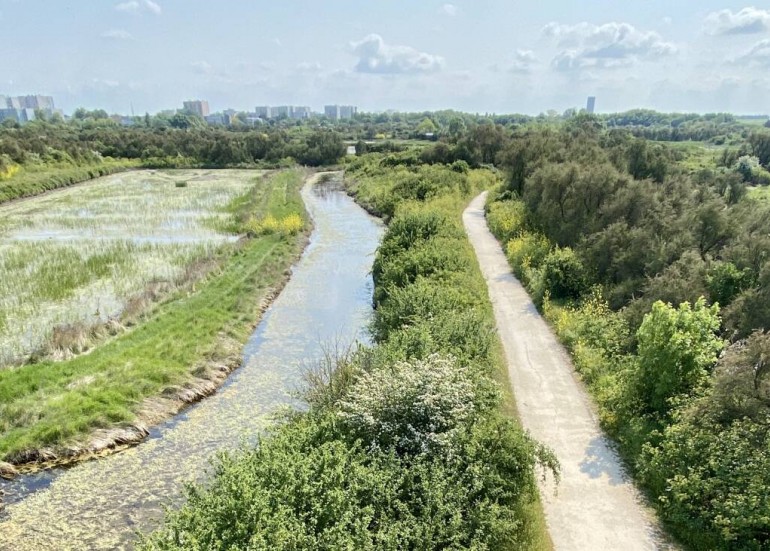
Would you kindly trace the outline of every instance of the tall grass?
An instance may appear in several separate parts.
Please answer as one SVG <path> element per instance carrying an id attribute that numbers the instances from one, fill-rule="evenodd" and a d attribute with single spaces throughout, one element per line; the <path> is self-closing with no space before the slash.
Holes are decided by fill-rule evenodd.
<path id="1" fill-rule="evenodd" d="M 274 235 L 244 240 L 221 251 L 221 266 L 193 288 L 185 290 L 158 306 L 151 316 L 135 328 L 104 343 L 88 354 L 64 361 L 40 361 L 14 369 L 0 370 L 0 461 L 21 462 L 38 458 L 41 449 L 57 454 L 67 454 L 70 447 L 84 441 L 95 429 L 119 426 L 133 422 L 146 399 L 170 393 L 205 373 L 207 365 L 228 365 L 239 358 L 239 343 L 246 339 L 267 293 L 283 278 L 286 270 L 302 248 L 302 238 Z M 304 212 L 299 192 L 303 177 L 297 172 L 289 172 L 260 182 L 248 189 L 248 211 L 244 216 L 267 214 L 275 204 L 275 216 L 286 210 Z M 188 192 L 196 186 L 192 184 L 183 193 Z"/>
<path id="2" fill-rule="evenodd" d="M 119 315 L 129 298 L 140 292 L 149 284 L 160 281 L 172 282 L 182 274 L 186 266 L 211 255 L 235 237 L 211 228 L 213 221 L 236 232 L 235 215 L 227 209 L 237 198 L 247 195 L 253 173 L 225 171 L 215 174 L 202 171 L 171 172 L 135 172 L 107 177 L 83 187 L 0 207 L 0 310 L 4 313 L 0 327 L 0 366 L 20 361 L 49 339 L 55 326 L 86 322 L 102 322 Z M 180 176 L 190 183 L 187 188 L 176 188 L 175 183 Z"/>

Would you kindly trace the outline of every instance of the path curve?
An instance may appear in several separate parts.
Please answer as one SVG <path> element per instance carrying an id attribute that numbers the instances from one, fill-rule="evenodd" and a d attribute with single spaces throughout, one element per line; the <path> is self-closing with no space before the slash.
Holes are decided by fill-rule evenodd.
<path id="1" fill-rule="evenodd" d="M 561 481 L 556 488 L 552 480 L 541 483 L 540 490 L 549 531 L 556 550 L 620 550 L 624 551 L 670 549 L 657 525 L 654 515 L 644 504 L 633 484 L 623 470 L 620 461 L 600 429 L 590 401 L 575 375 L 568 356 L 536 309 L 526 291 L 513 275 L 498 242 L 488 229 L 484 213 L 487 192 L 483 192 L 473 200 L 463 214 L 463 221 L 486 281 L 506 359 L 521 422 L 534 438 L 554 450 L 561 466 Z"/>

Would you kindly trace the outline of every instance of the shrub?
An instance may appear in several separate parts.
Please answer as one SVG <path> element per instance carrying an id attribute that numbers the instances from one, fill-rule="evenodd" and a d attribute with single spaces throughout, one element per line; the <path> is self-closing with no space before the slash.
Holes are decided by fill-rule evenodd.
<path id="1" fill-rule="evenodd" d="M 694 306 L 683 302 L 678 309 L 659 301 L 654 304 L 650 313 L 646 315 L 637 333 L 638 343 L 638 355 L 636 385 L 643 404 L 653 413 L 666 414 L 671 406 L 671 401 L 701 387 L 705 382 L 724 344 L 715 334 L 720 325 L 718 304 L 708 307 L 702 297 Z"/>
<path id="2" fill-rule="evenodd" d="M 301 216 L 297 214 L 291 214 L 278 220 L 273 214 L 269 214 L 260 220 L 252 219 L 246 223 L 247 233 L 252 236 L 267 235 L 278 233 L 285 235 L 295 235 L 305 226 Z"/>
<path id="3" fill-rule="evenodd" d="M 398 363 L 364 374 L 351 389 L 348 397 L 341 402 L 339 416 L 356 438 L 360 438 L 368 448 L 375 450 L 395 450 L 399 455 L 410 454 L 448 452 L 459 432 L 471 423 L 482 411 L 490 409 L 493 400 L 488 396 L 479 396 L 479 386 L 469 368 L 460 364 L 453 358 L 432 354 L 425 359 Z"/>
<path id="4" fill-rule="evenodd" d="M 558 248 L 549 253 L 544 259 L 542 267 L 545 288 L 554 298 L 563 299 L 572 299 L 579 298 L 586 289 L 586 279 L 585 272 L 582 262 L 570 248 Z"/>
<path id="5" fill-rule="evenodd" d="M 527 268 L 536 268 L 540 266 L 550 250 L 550 244 L 546 238 L 541 234 L 537 234 L 522 232 L 520 236 L 509 241 L 506 246 L 506 254 L 515 274 L 520 278 L 524 278 Z"/>
<path id="6" fill-rule="evenodd" d="M 716 262 L 708 272 L 706 277 L 706 281 L 710 296 L 713 302 L 718 302 L 722 307 L 726 306 L 740 293 L 751 285 L 751 274 L 749 269 L 739 270 L 732 262 Z"/>
<path id="7" fill-rule="evenodd" d="M 491 231 L 500 241 L 504 243 L 519 236 L 523 230 L 526 212 L 524 203 L 517 201 L 510 201 L 500 202 L 498 201 L 491 204 L 487 216 L 487 220 Z"/>
<path id="8" fill-rule="evenodd" d="M 304 226 L 304 223 L 301 217 L 297 214 L 291 214 L 281 219 L 279 226 L 281 233 L 288 235 L 294 235 L 300 232 Z"/>

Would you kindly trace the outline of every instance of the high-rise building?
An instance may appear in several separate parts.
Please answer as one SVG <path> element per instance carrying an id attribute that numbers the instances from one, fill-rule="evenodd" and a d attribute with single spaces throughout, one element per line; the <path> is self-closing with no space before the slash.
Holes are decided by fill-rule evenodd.
<path id="1" fill-rule="evenodd" d="M 268 119 L 272 118 L 272 112 L 271 107 L 267 106 L 257 106 L 255 109 L 256 116 L 264 119 Z"/>
<path id="2" fill-rule="evenodd" d="M 357 114 L 357 107 L 348 105 L 327 105 L 324 109 L 325 116 L 332 120 L 351 119 Z"/>
<path id="3" fill-rule="evenodd" d="M 292 109 L 291 117 L 295 119 L 306 119 L 310 118 L 311 112 L 311 108 L 308 106 L 294 106 Z"/>
<path id="4" fill-rule="evenodd" d="M 586 110 L 589 114 L 594 114 L 595 110 L 596 97 L 592 96 L 588 96 Z"/>
<path id="5" fill-rule="evenodd" d="M 36 118 L 36 111 L 42 112 L 45 117 L 49 118 L 55 113 L 62 113 L 55 109 L 54 101 L 51 96 L 35 95 L 19 96 L 9 97 L 4 95 L 0 97 L 0 110 L 3 112 L 0 115 L 0 120 L 10 119 L 20 123 L 32 121 Z"/>
<path id="6" fill-rule="evenodd" d="M 293 113 L 293 106 L 280 106 L 272 107 L 271 110 L 272 118 L 291 118 Z"/>
<path id="7" fill-rule="evenodd" d="M 8 108 L 4 107 L 0 107 L 0 122 L 4 121 L 9 119 L 15 122 L 21 122 L 21 114 L 20 110 L 16 109 Z"/>
<path id="8" fill-rule="evenodd" d="M 210 111 L 208 101 L 202 100 L 191 100 L 183 102 L 184 109 L 203 118 L 209 115 Z"/>
<path id="9" fill-rule="evenodd" d="M 328 105 L 324 107 L 324 113 L 327 118 L 334 120 L 339 120 L 340 116 L 340 109 L 338 105 Z"/>
<path id="10" fill-rule="evenodd" d="M 53 99 L 51 96 L 33 95 L 19 96 L 18 99 L 22 109 L 29 109 L 36 110 L 38 109 L 53 112 L 55 108 Z"/>
<path id="11" fill-rule="evenodd" d="M 352 119 L 357 113 L 357 106 L 339 106 L 339 113 L 340 119 Z"/>

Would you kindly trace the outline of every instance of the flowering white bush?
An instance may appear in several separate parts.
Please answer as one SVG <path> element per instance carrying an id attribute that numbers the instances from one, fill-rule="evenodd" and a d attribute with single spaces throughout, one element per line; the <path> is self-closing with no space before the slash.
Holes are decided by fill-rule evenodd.
<path id="1" fill-rule="evenodd" d="M 349 397 L 340 403 L 340 416 L 355 435 L 363 439 L 374 449 L 386 450 L 394 447 L 398 453 L 421 453 L 442 449 L 451 442 L 455 434 L 470 423 L 483 407 L 483 398 L 479 396 L 478 375 L 474 375 L 468 367 L 460 365 L 455 358 L 433 354 L 423 360 L 397 363 L 391 367 L 364 374 L 350 391 Z"/>

